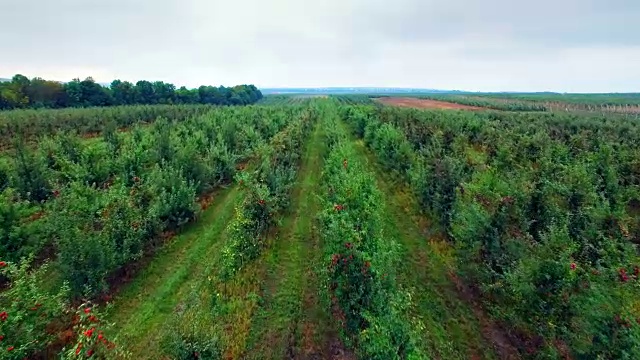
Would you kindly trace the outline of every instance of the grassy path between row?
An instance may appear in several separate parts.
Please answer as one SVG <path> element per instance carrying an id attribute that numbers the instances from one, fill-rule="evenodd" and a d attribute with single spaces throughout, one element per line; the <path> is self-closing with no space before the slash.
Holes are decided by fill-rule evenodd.
<path id="1" fill-rule="evenodd" d="M 425 325 L 422 337 L 425 352 L 438 359 L 490 359 L 497 358 L 495 351 L 483 336 L 483 323 L 471 305 L 461 298 L 451 277 L 455 264 L 454 256 L 450 247 L 442 237 L 436 227 L 432 226 L 427 218 L 419 214 L 419 208 L 413 196 L 407 187 L 394 181 L 379 165 L 374 155 L 369 152 L 361 140 L 354 140 L 355 149 L 360 158 L 376 176 L 378 188 L 385 194 L 385 205 L 387 212 L 385 232 L 400 244 L 400 262 L 397 269 L 397 280 L 401 287 L 412 292 L 414 306 L 410 315 L 420 320 Z"/>
<path id="2" fill-rule="evenodd" d="M 323 354 L 326 350 L 329 318 L 318 302 L 319 283 L 316 274 L 321 254 L 318 235 L 315 228 L 315 217 L 319 208 L 319 200 L 316 194 L 320 181 L 324 150 L 322 127 L 318 125 L 307 143 L 302 157 L 300 170 L 292 196 L 292 207 L 280 225 L 281 231 L 265 259 L 265 278 L 262 284 L 262 305 L 252 320 L 247 346 L 247 359 L 328 358 Z"/>
<path id="3" fill-rule="evenodd" d="M 232 279 L 222 282 L 218 275 L 221 253 L 227 237 L 227 226 L 233 217 L 235 205 L 241 203 L 242 191 L 235 187 L 226 190 L 217 197 L 212 205 L 194 225 L 163 250 L 133 282 L 125 287 L 118 298 L 109 320 L 116 323 L 117 336 L 136 359 L 160 359 L 163 351 L 161 346 L 165 330 L 170 327 L 186 333 L 197 333 L 196 338 L 213 338 L 225 359 L 311 359 L 330 358 L 336 347 L 337 335 L 328 314 L 319 303 L 319 284 L 316 272 L 322 259 L 315 221 L 320 202 L 317 196 L 325 148 L 322 127 L 318 124 L 305 145 L 297 178 L 292 191 L 291 206 L 280 218 L 278 227 L 269 235 L 261 256 L 241 269 Z"/>
<path id="4" fill-rule="evenodd" d="M 201 281 L 201 276 L 207 264 L 216 263 L 222 243 L 220 239 L 224 230 L 234 213 L 234 205 L 240 201 L 242 195 L 234 185 L 219 192 L 208 209 L 201 214 L 200 218 L 185 231 L 176 237 L 172 243 L 164 247 L 141 273 L 129 284 L 124 287 L 122 291 L 115 299 L 115 305 L 108 320 L 115 323 L 118 337 L 136 359 L 157 359 L 161 357 L 159 341 L 163 330 L 163 326 L 180 305 L 181 301 L 187 297 L 189 289 L 195 284 Z"/>
<path id="5" fill-rule="evenodd" d="M 317 124 L 315 129 L 305 145 L 296 181 L 292 191 L 291 206 L 282 216 L 277 227 L 268 238 L 261 256 L 244 267 L 230 280 L 213 284 L 213 291 L 209 297 L 217 297 L 213 320 L 220 331 L 223 359 L 327 359 L 334 348 L 336 335 L 328 315 L 318 301 L 319 286 L 316 271 L 321 260 L 319 238 L 315 228 L 315 219 L 319 204 L 317 193 L 322 167 L 324 148 L 321 126 Z"/>

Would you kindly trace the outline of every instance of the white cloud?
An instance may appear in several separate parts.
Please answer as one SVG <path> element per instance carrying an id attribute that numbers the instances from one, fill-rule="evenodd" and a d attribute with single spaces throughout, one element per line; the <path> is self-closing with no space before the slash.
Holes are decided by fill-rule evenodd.
<path id="1" fill-rule="evenodd" d="M 445 2 L 430 0 L 336 0 L 314 1 L 280 0 L 267 1 L 175 0 L 102 1 L 94 0 L 0 0 L 4 15 L 0 27 L 0 41 L 3 51 L 0 57 L 0 78 L 17 73 L 61 80 L 90 75 L 103 83 L 116 78 L 130 80 L 146 79 L 170 81 L 178 85 L 255 83 L 260 86 L 397 86 L 479 90 L 638 91 L 640 54 L 640 21 L 640 4 L 633 0 L 612 0 L 606 3 L 596 0 L 544 0 L 526 3 L 503 0 L 453 0 Z"/>

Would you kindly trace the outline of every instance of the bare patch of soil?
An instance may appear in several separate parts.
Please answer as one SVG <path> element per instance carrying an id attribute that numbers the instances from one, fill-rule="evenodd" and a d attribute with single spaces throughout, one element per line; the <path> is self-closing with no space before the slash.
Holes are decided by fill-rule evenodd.
<path id="1" fill-rule="evenodd" d="M 202 196 L 198 199 L 198 204 L 199 202 L 202 211 L 206 210 L 211 204 L 213 202 L 214 198 L 213 193 L 209 193 Z"/>
<path id="2" fill-rule="evenodd" d="M 422 109 L 434 109 L 457 110 L 472 110 L 476 111 L 481 110 L 486 110 L 486 109 L 479 107 L 463 105 L 459 104 L 433 100 L 413 98 L 395 97 L 385 97 L 374 99 L 377 101 L 385 105 L 413 108 Z"/>

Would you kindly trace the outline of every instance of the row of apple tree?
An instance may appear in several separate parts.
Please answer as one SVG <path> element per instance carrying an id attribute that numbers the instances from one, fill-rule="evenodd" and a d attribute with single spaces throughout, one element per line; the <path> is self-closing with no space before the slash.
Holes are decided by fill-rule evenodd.
<path id="1" fill-rule="evenodd" d="M 319 215 L 324 251 L 323 271 L 325 282 L 322 290 L 327 308 L 340 326 L 340 332 L 345 343 L 356 351 L 360 359 L 423 359 L 424 355 L 417 345 L 416 326 L 405 315 L 406 308 L 410 306 L 409 295 L 400 289 L 395 280 L 395 265 L 399 260 L 396 242 L 386 234 L 383 227 L 385 212 L 382 193 L 377 187 L 374 174 L 369 171 L 358 157 L 338 117 L 337 106 L 327 106 L 323 122 L 328 149 L 322 174 L 321 182 L 323 209 Z"/>
<path id="2" fill-rule="evenodd" d="M 0 272 L 9 289 L 0 295 L 0 304 L 3 316 L 0 320 L 0 334 L 3 344 L 14 346 L 9 358 L 31 356 L 57 342 L 51 327 L 76 321 L 68 313 L 69 300 L 84 296 L 93 296 L 108 291 L 112 280 L 124 275 L 130 265 L 163 243 L 165 238 L 196 217 L 199 211 L 198 198 L 215 188 L 232 180 L 237 170 L 236 165 L 248 161 L 256 152 L 287 155 L 291 148 L 298 149 L 300 139 L 313 115 L 309 107 L 272 107 L 219 108 L 205 114 L 180 121 L 159 120 L 151 127 L 135 127 L 128 133 L 106 131 L 102 138 L 87 141 L 72 135 L 61 135 L 43 140 L 37 148 L 21 147 L 11 167 L 10 180 L 0 195 Z M 52 259 L 48 272 L 56 275 L 44 287 L 36 273 L 29 270 L 34 254 L 40 260 Z M 46 290 L 58 280 L 64 284 L 59 292 Z M 266 169 L 281 158 L 273 155 L 271 163 L 261 165 Z M 290 133 L 296 134 L 293 142 L 276 139 L 291 139 Z M 277 195 L 267 198 L 276 204 Z"/>
<path id="3" fill-rule="evenodd" d="M 223 263 L 220 271 L 224 280 L 231 277 L 247 263 L 257 258 L 262 252 L 269 229 L 275 225 L 277 215 L 289 206 L 292 188 L 299 168 L 304 143 L 316 122 L 318 115 L 318 108 L 309 105 L 306 115 L 292 122 L 287 128 L 274 136 L 268 146 L 262 146 L 257 151 L 256 158 L 247 170 L 238 174 L 237 179 L 245 194 L 244 201 L 237 207 L 235 217 L 228 226 L 230 239 L 224 250 Z"/>
<path id="4" fill-rule="evenodd" d="M 88 141 L 73 135 L 61 135 L 42 140 L 37 148 L 19 147 L 8 165 L 7 178 L 1 193 L 0 258 L 4 261 L 17 261 L 32 254 L 45 258 L 55 255 L 63 279 L 68 281 L 76 294 L 84 293 L 87 286 L 92 293 L 106 290 L 106 279 L 118 269 L 142 256 L 145 249 L 156 246 L 163 233 L 174 232 L 197 214 L 196 198 L 213 188 L 232 179 L 236 163 L 244 160 L 256 149 L 281 130 L 293 119 L 300 118 L 305 110 L 299 107 L 275 108 L 247 107 L 243 108 L 222 108 L 178 122 L 160 120 L 151 127 L 136 127 L 127 133 L 106 130 L 102 138 Z"/>
<path id="5" fill-rule="evenodd" d="M 208 105 L 136 105 L 134 106 L 124 106 L 55 109 L 25 109 L 0 112 L 0 147 L 7 149 L 13 148 L 17 142 L 24 142 L 35 143 L 41 136 L 72 131 L 85 137 L 98 136 L 106 128 L 125 128 L 138 124 L 145 124 L 154 122 L 158 118 L 165 118 L 179 121 L 209 112 L 215 107 Z"/>
<path id="6" fill-rule="evenodd" d="M 637 358 L 640 354 L 640 315 L 637 304 L 640 293 L 640 265 L 637 248 L 640 238 L 640 131 L 640 123 L 629 120 L 589 117 L 561 114 L 483 113 L 432 111 L 361 106 L 341 108 L 342 116 L 375 154 L 383 165 L 412 188 L 424 211 L 435 219 L 458 253 L 458 274 L 478 291 L 491 313 L 518 339 L 522 355 L 560 357 L 566 347 L 571 355 L 578 358 Z"/>

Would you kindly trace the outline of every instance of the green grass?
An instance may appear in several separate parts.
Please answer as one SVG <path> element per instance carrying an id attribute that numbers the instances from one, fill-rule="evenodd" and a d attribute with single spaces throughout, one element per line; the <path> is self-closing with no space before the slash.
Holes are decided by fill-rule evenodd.
<path id="1" fill-rule="evenodd" d="M 282 230 L 265 260 L 266 276 L 263 286 L 263 304 L 252 321 L 247 350 L 247 358 L 256 359 L 278 359 L 294 357 L 319 351 L 315 345 L 323 342 L 322 337 L 327 332 L 326 327 L 328 316 L 318 304 L 316 294 L 319 288 L 315 272 L 321 260 L 315 223 L 315 217 L 319 209 L 319 200 L 316 194 L 319 184 L 325 147 L 322 140 L 321 126 L 317 126 L 306 146 L 296 184 L 292 197 L 292 211 L 283 220 L 280 226 Z"/>
<path id="2" fill-rule="evenodd" d="M 325 344 L 327 337 L 331 335 L 328 316 L 317 303 L 318 284 L 315 272 L 318 266 L 320 253 L 314 226 L 319 203 L 316 193 L 322 168 L 323 138 L 319 125 L 305 146 L 296 182 L 293 189 L 291 208 L 281 216 L 278 227 L 271 232 L 261 256 L 244 267 L 230 280 L 221 281 L 218 275 L 220 252 L 226 240 L 226 227 L 233 217 L 234 204 L 240 203 L 241 191 L 235 188 L 226 191 L 191 229 L 181 236 L 164 252 L 158 255 L 144 272 L 122 292 L 109 320 L 117 324 L 118 336 L 131 352 L 134 358 L 161 358 L 161 344 L 165 330 L 169 327 L 192 330 L 200 336 L 217 339 L 224 358 L 279 359 L 304 353 L 319 352 L 319 343 Z"/>
<path id="3" fill-rule="evenodd" d="M 215 285 L 215 292 L 220 299 L 217 316 L 212 320 L 220 325 L 224 358 L 270 359 L 299 358 L 298 354 L 320 352 L 319 347 L 331 333 L 327 330 L 329 321 L 328 316 L 317 303 L 318 282 L 315 272 L 320 261 L 318 238 L 315 229 L 315 218 L 319 204 L 316 194 L 322 167 L 323 138 L 319 125 L 306 143 L 292 196 L 291 206 L 282 216 L 277 227 L 268 238 L 266 246 L 260 257 L 241 270 L 231 281 L 225 283 L 219 282 Z"/>
<path id="4" fill-rule="evenodd" d="M 190 289 L 202 280 L 202 276 L 208 264 L 215 264 L 219 258 L 219 250 L 222 244 L 221 238 L 224 230 L 234 213 L 234 205 L 240 201 L 241 195 L 236 186 L 223 190 L 214 198 L 212 206 L 202 213 L 200 218 L 185 231 L 175 238 L 172 243 L 161 250 L 150 263 L 136 278 L 133 282 L 125 286 L 119 296 L 115 297 L 115 305 L 108 320 L 116 324 L 117 336 L 124 343 L 135 358 L 143 358 L 156 359 L 160 357 L 158 342 L 163 330 L 162 326 L 176 310 L 182 300 L 186 298 Z"/>
<path id="5" fill-rule="evenodd" d="M 454 269 L 455 259 L 452 249 L 443 239 L 442 235 L 436 227 L 432 226 L 430 220 L 419 214 L 417 203 L 407 187 L 394 181 L 377 163 L 374 155 L 367 151 L 362 141 L 355 141 L 355 147 L 358 155 L 376 175 L 378 188 L 385 194 L 385 206 L 387 214 L 385 225 L 385 233 L 396 240 L 400 245 L 401 260 L 397 268 L 397 280 L 401 287 L 411 291 L 414 307 L 410 315 L 420 320 L 425 326 L 422 338 L 425 352 L 436 358 L 447 359 L 467 359 L 476 357 L 486 359 L 497 358 L 492 348 L 482 336 L 483 331 L 481 323 L 469 303 L 460 298 L 450 274 Z"/>

